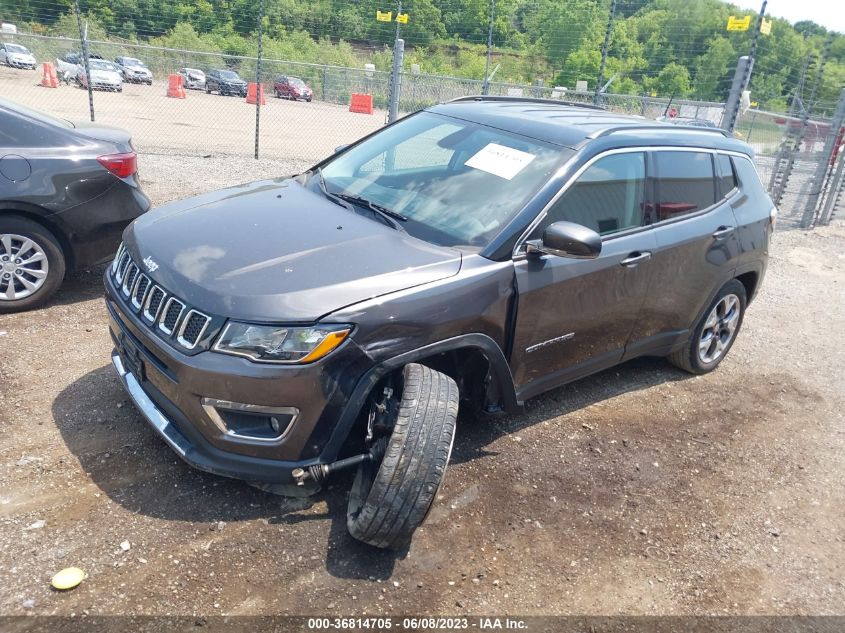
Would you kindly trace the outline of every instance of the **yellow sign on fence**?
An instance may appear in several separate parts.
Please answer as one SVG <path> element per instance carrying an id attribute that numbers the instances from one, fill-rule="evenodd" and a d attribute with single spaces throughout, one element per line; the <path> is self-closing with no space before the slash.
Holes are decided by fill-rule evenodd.
<path id="1" fill-rule="evenodd" d="M 732 15 L 729 18 L 726 29 L 728 31 L 744 31 L 748 30 L 751 22 L 751 15 L 747 15 L 743 17 L 739 18 Z"/>
<path id="2" fill-rule="evenodd" d="M 392 11 L 383 12 L 376 10 L 376 17 L 377 21 L 390 22 L 392 21 Z"/>
<path id="3" fill-rule="evenodd" d="M 396 20 L 398 23 L 407 24 L 409 19 L 409 14 L 407 13 L 398 13 L 396 17 Z"/>
<path id="4" fill-rule="evenodd" d="M 771 33 L 772 25 L 772 20 L 767 20 L 763 17 L 762 19 L 760 27 L 760 32 L 763 34 L 768 35 Z"/>

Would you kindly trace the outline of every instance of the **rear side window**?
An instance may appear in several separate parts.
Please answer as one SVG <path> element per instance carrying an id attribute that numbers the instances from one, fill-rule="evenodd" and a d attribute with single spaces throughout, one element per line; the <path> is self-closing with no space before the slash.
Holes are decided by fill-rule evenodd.
<path id="1" fill-rule="evenodd" d="M 766 194 L 755 168 L 750 159 L 737 157 L 733 161 L 740 184 L 745 194 L 753 196 L 765 196 Z"/>
<path id="2" fill-rule="evenodd" d="M 640 152 L 614 154 L 600 159 L 584 171 L 574 183 L 552 207 L 544 221 L 535 233 L 535 237 L 539 237 L 545 227 L 554 222 L 567 221 L 588 227 L 602 235 L 606 235 L 643 225 L 643 196 L 645 181 L 645 154 Z"/>
<path id="3" fill-rule="evenodd" d="M 655 154 L 657 181 L 656 221 L 662 221 L 686 215 L 706 208 L 716 203 L 716 185 L 711 154 L 703 152 L 669 151 L 660 151 Z"/>
<path id="4" fill-rule="evenodd" d="M 717 154 L 717 160 L 719 171 L 720 194 L 722 198 L 726 196 L 737 186 L 737 184 L 730 156 L 723 154 Z"/>

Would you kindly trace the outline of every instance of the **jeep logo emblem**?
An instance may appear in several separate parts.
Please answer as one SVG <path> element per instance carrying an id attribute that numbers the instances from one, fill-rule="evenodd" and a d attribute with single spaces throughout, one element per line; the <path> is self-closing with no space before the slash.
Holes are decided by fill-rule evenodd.
<path id="1" fill-rule="evenodd" d="M 160 267 L 149 255 L 142 261 L 147 268 L 150 273 L 154 272 Z"/>

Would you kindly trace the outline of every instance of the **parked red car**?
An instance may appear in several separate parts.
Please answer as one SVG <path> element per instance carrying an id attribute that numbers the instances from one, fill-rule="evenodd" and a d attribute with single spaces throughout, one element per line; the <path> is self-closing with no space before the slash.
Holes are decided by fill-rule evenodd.
<path id="1" fill-rule="evenodd" d="M 302 99 L 311 103 L 313 96 L 313 90 L 302 80 L 296 77 L 282 76 L 278 76 L 275 81 L 274 86 L 274 90 L 276 98 L 285 98 L 295 100 Z"/>

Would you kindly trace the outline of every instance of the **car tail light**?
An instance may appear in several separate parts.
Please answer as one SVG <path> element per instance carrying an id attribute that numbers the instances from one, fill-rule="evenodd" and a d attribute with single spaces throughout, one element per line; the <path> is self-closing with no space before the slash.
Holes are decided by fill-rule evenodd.
<path id="1" fill-rule="evenodd" d="M 100 156 L 96 160 L 107 169 L 111 173 L 120 178 L 125 178 L 134 174 L 137 169 L 137 158 L 135 152 L 131 152 Z"/>

